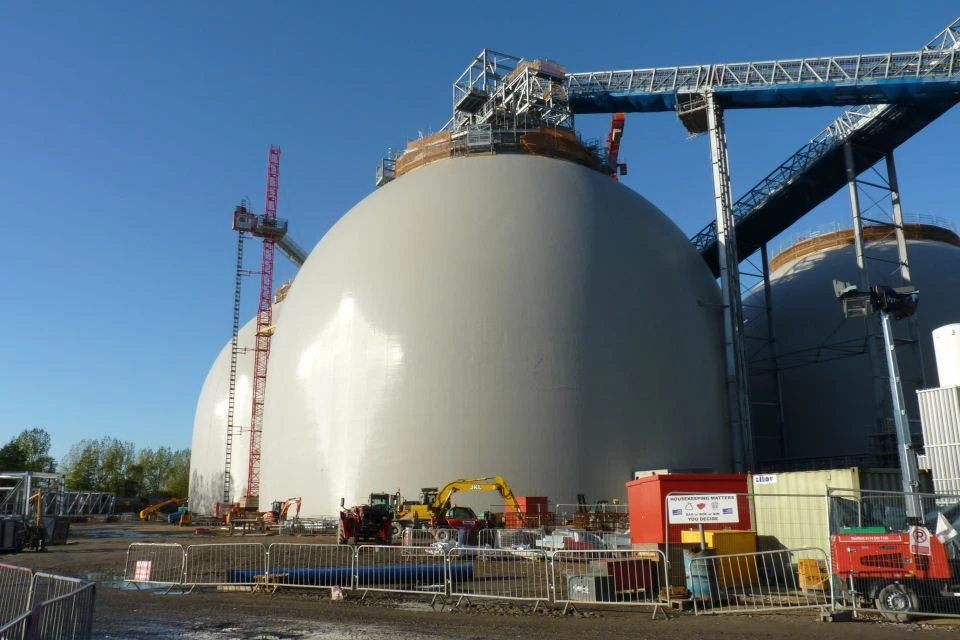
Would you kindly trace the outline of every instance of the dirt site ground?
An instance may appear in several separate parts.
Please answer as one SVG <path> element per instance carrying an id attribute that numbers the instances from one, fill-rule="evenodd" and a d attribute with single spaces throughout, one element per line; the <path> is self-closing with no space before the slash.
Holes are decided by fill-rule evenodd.
<path id="1" fill-rule="evenodd" d="M 97 591 L 94 638 L 180 638 L 200 640 L 243 639 L 350 639 L 381 640 L 400 637 L 410 640 L 530 638 L 557 640 L 612 639 L 742 639 L 892 640 L 907 637 L 960 640 L 960 625 L 951 620 L 931 620 L 921 624 L 897 624 L 869 620 L 821 623 L 813 611 L 752 615 L 695 616 L 691 613 L 669 612 L 670 619 L 651 620 L 647 608 L 629 611 L 596 608 L 562 616 L 560 610 L 532 612 L 532 607 L 473 606 L 465 610 L 431 611 L 426 602 L 369 596 L 362 601 L 349 591 L 344 602 L 331 602 L 328 590 L 314 591 L 279 590 L 276 594 L 199 592 L 163 595 L 155 592 L 114 588 L 101 584 Z M 191 530 L 156 524 L 87 524 L 72 525 L 70 542 L 42 553 L 26 552 L 0 557 L 2 562 L 78 577 L 122 575 L 126 550 L 131 542 L 227 542 L 230 538 L 194 538 Z M 330 541 L 316 537 L 237 536 L 232 540 L 309 543 Z"/>

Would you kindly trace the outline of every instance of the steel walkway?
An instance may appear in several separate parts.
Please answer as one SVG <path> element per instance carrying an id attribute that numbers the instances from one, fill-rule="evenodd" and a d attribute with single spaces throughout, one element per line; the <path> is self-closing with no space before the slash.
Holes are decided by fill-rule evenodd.
<path id="1" fill-rule="evenodd" d="M 865 103 L 844 113 L 733 204 L 739 258 L 743 260 L 846 185 L 842 145 L 849 141 L 859 149 L 855 159 L 857 173 L 867 169 L 960 101 L 960 17 L 915 53 L 851 56 L 782 61 L 611 72 L 574 73 L 566 76 L 571 107 L 577 113 L 672 110 L 685 93 L 691 97 L 711 89 L 723 108 L 745 108 Z M 715 275 L 719 274 L 715 221 L 691 238 Z"/>

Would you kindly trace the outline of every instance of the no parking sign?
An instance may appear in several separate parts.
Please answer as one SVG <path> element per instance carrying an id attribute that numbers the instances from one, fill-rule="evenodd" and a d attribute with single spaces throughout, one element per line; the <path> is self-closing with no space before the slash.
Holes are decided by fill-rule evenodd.
<path id="1" fill-rule="evenodd" d="M 909 552 L 916 555 L 931 556 L 932 554 L 930 538 L 930 533 L 925 527 L 911 526 L 909 530 Z"/>

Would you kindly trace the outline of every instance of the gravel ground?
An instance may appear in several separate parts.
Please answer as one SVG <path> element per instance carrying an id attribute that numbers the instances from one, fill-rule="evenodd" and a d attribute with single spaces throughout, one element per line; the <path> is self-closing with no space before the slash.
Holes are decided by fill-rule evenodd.
<path id="1" fill-rule="evenodd" d="M 651 620 L 649 610 L 626 611 L 606 609 L 581 610 L 572 615 L 561 616 L 559 609 L 533 612 L 531 607 L 472 606 L 465 609 L 432 610 L 425 601 L 376 596 L 363 599 L 349 592 L 344 602 L 331 602 L 328 591 L 282 590 L 274 594 L 201 592 L 163 595 L 155 592 L 113 588 L 101 584 L 97 591 L 94 638 L 281 639 L 351 639 L 378 640 L 402 636 L 408 640 L 445 639 L 480 640 L 542 636 L 558 640 L 583 640 L 590 637 L 615 640 L 712 638 L 722 640 L 738 638 L 748 639 L 893 640 L 916 634 L 924 638 L 959 638 L 960 625 L 951 620 L 932 620 L 923 624 L 895 624 L 868 620 L 821 624 L 813 611 L 756 615 L 699 616 L 671 611 L 668 620 Z M 194 538 L 191 530 L 155 524 L 86 524 L 73 525 L 69 545 L 50 547 L 46 553 L 27 552 L 1 557 L 4 562 L 77 577 L 122 575 L 127 546 L 132 542 L 212 542 L 211 538 Z M 247 536 L 232 539 L 254 542 L 329 542 L 321 538 L 292 538 Z M 231 538 L 215 538 L 221 543 Z"/>

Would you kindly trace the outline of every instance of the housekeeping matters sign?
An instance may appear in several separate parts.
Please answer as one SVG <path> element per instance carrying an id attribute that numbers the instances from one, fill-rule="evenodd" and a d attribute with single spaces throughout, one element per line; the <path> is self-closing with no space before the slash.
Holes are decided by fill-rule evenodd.
<path id="1" fill-rule="evenodd" d="M 700 524 L 723 523 L 736 523 L 740 521 L 736 494 L 711 494 L 709 495 L 692 495 L 668 496 L 668 523 L 673 524 Z"/>

